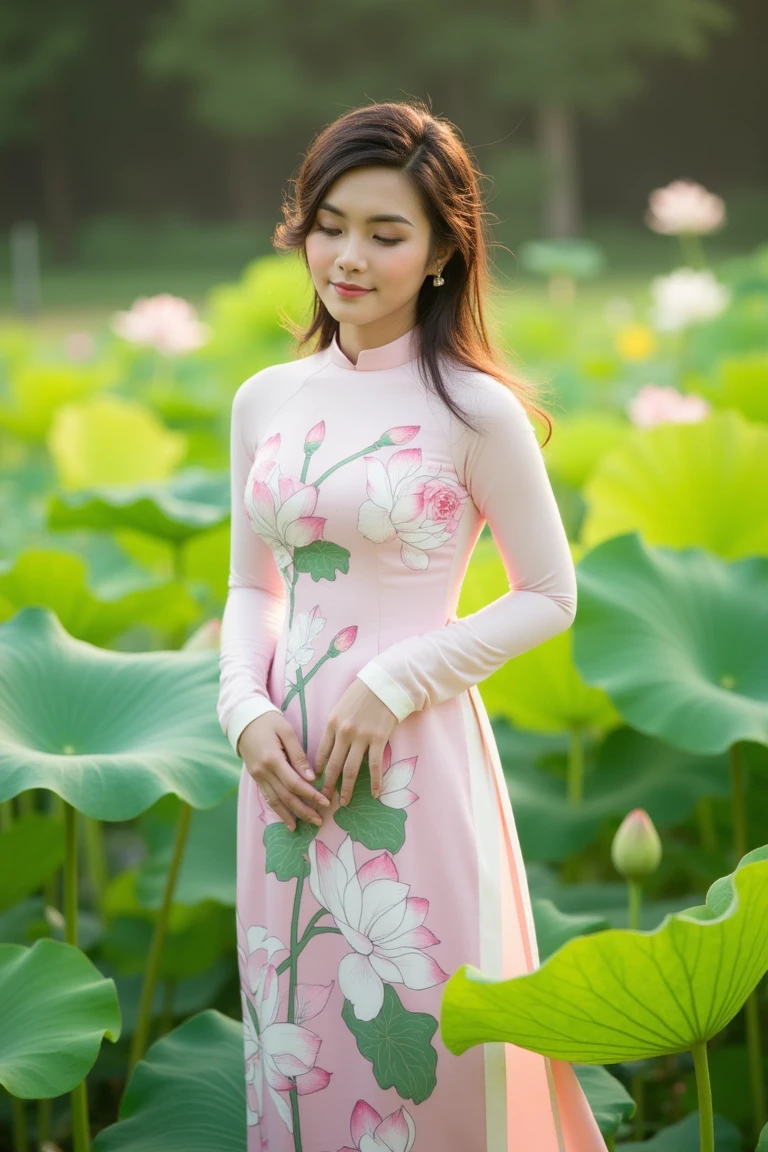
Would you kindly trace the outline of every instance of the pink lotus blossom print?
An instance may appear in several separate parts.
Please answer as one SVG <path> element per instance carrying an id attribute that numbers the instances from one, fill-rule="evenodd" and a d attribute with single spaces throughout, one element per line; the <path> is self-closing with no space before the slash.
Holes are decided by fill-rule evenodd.
<path id="1" fill-rule="evenodd" d="M 429 564 L 429 551 L 440 547 L 452 537 L 458 526 L 468 495 L 454 474 L 443 471 L 440 465 L 422 464 L 422 449 L 410 448 L 395 452 L 385 464 L 375 456 L 366 456 L 368 499 L 361 504 L 358 517 L 358 529 L 364 537 L 375 543 L 383 543 L 398 537 L 401 543 L 401 555 L 404 565 L 414 570 L 425 570 Z"/>
<path id="2" fill-rule="evenodd" d="M 383 1119 L 377 1111 L 365 1101 L 360 1099 L 353 1110 L 350 1125 L 350 1133 L 354 1144 L 354 1148 L 344 1147 L 338 1152 L 410 1152 L 414 1144 L 416 1132 L 415 1125 L 409 1112 L 403 1106 Z"/>
<path id="3" fill-rule="evenodd" d="M 329 911 L 352 951 L 342 959 L 339 968 L 339 986 L 344 995 L 352 1004 L 357 1020 L 371 1020 L 380 1012 L 384 997 L 384 983 L 402 983 L 412 989 L 429 988 L 448 979 L 448 974 L 423 950 L 440 942 L 423 923 L 429 908 L 428 900 L 409 896 L 410 885 L 400 882 L 393 856 L 386 850 L 357 869 L 352 839 L 348 834 L 335 854 L 318 838 L 309 843 L 310 887 L 319 904 Z"/>

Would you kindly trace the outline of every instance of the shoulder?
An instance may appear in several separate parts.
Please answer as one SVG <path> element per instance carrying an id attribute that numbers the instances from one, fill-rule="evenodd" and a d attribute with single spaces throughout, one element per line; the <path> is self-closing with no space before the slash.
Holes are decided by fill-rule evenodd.
<path id="1" fill-rule="evenodd" d="M 240 384 L 235 393 L 232 402 L 233 416 L 244 416 L 259 414 L 261 419 L 266 416 L 271 404 L 277 406 L 282 403 L 293 389 L 300 387 L 310 374 L 318 370 L 323 361 L 323 352 L 317 352 L 310 355 L 281 363 L 268 365 L 253 374 Z"/>
<path id="2" fill-rule="evenodd" d="M 475 433 L 461 422 L 470 440 L 485 436 L 508 437 L 518 431 L 522 433 L 532 432 L 535 436 L 535 428 L 523 403 L 512 389 L 488 373 L 472 368 L 451 365 L 448 370 L 452 396 L 456 399 L 478 429 Z"/>

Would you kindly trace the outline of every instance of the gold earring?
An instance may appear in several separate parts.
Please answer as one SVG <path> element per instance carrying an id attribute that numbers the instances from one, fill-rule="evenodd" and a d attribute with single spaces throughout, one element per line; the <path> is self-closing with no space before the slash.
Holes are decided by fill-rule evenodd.
<path id="1" fill-rule="evenodd" d="M 443 277 L 441 276 L 442 266 L 438 266 L 437 275 L 433 277 L 433 285 L 437 287 L 443 285 L 445 282 Z"/>

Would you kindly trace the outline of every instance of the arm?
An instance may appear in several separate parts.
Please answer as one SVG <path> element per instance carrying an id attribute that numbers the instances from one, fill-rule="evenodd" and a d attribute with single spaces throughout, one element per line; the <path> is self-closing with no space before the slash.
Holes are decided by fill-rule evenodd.
<path id="1" fill-rule="evenodd" d="M 231 537 L 228 594 L 221 622 L 220 641 L 220 688 L 218 702 L 219 723 L 238 756 L 238 740 L 245 726 L 269 709 L 280 710 L 270 699 L 267 689 L 268 673 L 280 633 L 284 608 L 285 590 L 270 547 L 253 531 L 243 500 L 246 481 L 254 458 L 245 443 L 244 433 L 249 426 L 253 428 L 252 393 L 243 384 L 234 396 L 232 407 L 230 452 L 231 490 Z"/>
<path id="2" fill-rule="evenodd" d="M 475 505 L 489 525 L 506 570 L 510 591 L 471 615 L 454 620 L 440 628 L 414 635 L 394 644 L 369 661 L 357 674 L 401 721 L 413 711 L 445 701 L 488 677 L 510 660 L 570 627 L 576 612 L 576 578 L 567 538 L 533 427 L 521 402 L 501 383 L 487 394 L 485 428 L 477 434 L 467 429 L 470 440 L 466 458 L 464 483 Z"/>

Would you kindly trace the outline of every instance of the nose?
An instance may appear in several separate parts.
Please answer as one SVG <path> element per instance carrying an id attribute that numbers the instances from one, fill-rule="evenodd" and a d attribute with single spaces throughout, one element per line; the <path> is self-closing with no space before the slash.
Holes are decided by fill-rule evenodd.
<path id="1" fill-rule="evenodd" d="M 358 271 L 364 266 L 364 262 L 358 250 L 356 241 L 350 236 L 338 256 L 336 261 L 337 265 L 341 271 L 353 270 Z"/>

